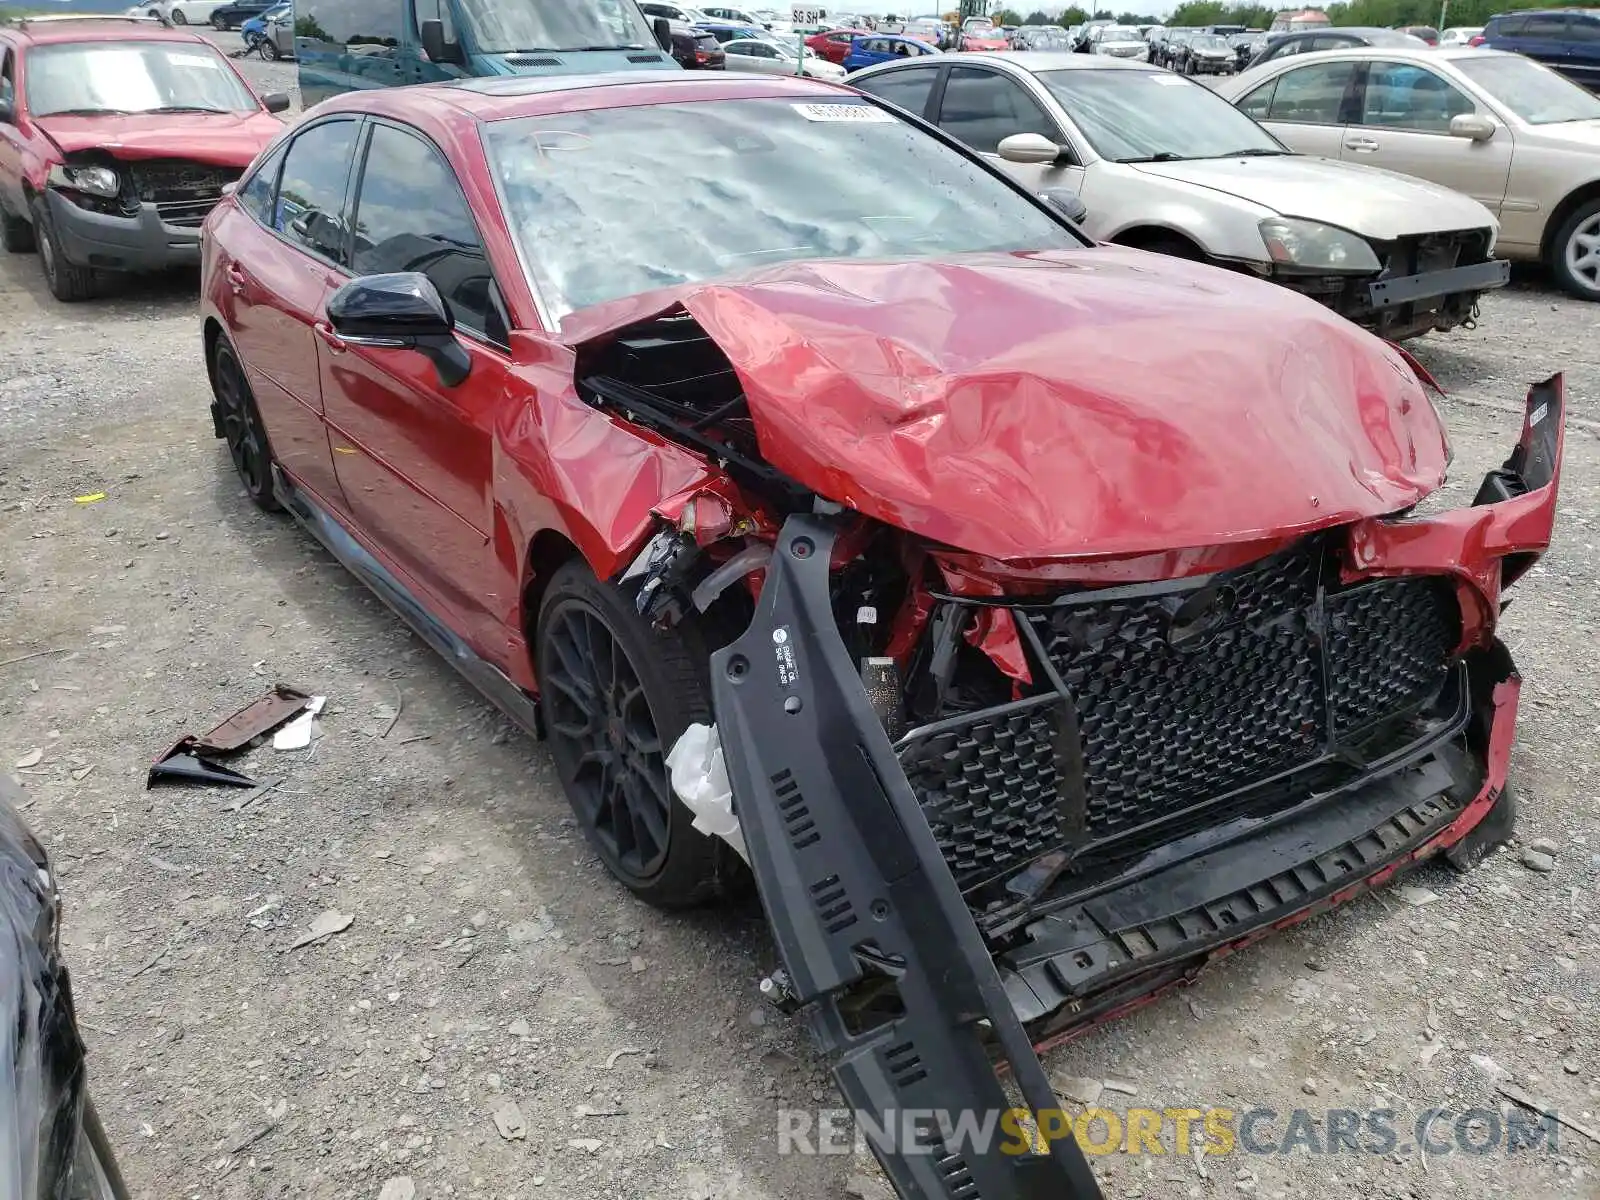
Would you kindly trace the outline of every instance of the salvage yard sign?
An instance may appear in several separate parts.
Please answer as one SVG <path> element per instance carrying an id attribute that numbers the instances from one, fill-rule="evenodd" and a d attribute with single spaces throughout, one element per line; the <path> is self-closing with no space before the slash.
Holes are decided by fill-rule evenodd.
<path id="1" fill-rule="evenodd" d="M 807 31 L 818 27 L 825 21 L 827 14 L 825 8 L 792 6 L 791 11 L 791 20 L 795 28 L 798 40 L 796 74 L 803 75 L 806 49 L 805 39 Z"/>

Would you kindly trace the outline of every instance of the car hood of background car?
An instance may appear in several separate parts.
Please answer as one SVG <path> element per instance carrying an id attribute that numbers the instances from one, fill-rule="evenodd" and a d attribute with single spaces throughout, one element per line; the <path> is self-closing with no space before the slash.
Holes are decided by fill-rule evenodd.
<path id="1" fill-rule="evenodd" d="M 285 126 L 264 109 L 248 113 L 165 113 L 82 116 L 59 115 L 36 118 L 35 122 L 66 155 L 101 149 L 122 160 L 178 158 L 226 166 L 244 167 Z"/>
<path id="2" fill-rule="evenodd" d="M 1435 412 L 1401 353 L 1310 300 L 1244 276 L 1119 247 L 1045 254 L 978 254 L 933 261 L 822 260 L 789 264 L 734 281 L 683 286 L 577 311 L 563 324 L 563 339 L 582 353 L 623 328 L 685 309 L 720 347 L 743 382 L 762 454 L 770 464 L 820 495 L 937 542 L 1004 560 L 1128 554 L 1283 536 L 1407 508 L 1439 485 L 1448 450 Z"/>
<path id="3" fill-rule="evenodd" d="M 1491 227 L 1496 219 L 1483 205 L 1467 196 L 1419 180 L 1375 168 L 1298 154 L 1131 164 L 1139 171 L 1237 196 L 1283 215 L 1323 221 L 1380 241 L 1435 232 Z"/>
<path id="4" fill-rule="evenodd" d="M 1588 155 L 1600 149 L 1600 120 L 1583 120 L 1582 121 L 1554 122 L 1531 126 L 1524 130 L 1519 130 L 1517 137 L 1529 136 L 1533 141 L 1548 147 L 1558 146 Z"/>

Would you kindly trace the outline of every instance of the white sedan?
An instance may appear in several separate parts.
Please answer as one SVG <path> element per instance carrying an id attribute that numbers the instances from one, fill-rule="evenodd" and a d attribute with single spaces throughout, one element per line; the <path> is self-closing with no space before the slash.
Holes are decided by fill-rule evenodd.
<path id="1" fill-rule="evenodd" d="M 834 82 L 842 81 L 845 77 L 844 68 L 816 55 L 814 51 L 807 49 L 803 72 L 797 71 L 798 59 L 794 47 L 763 39 L 744 38 L 729 41 L 722 46 L 726 56 L 725 65 L 727 70 L 779 75 L 804 75 Z"/>
<path id="2" fill-rule="evenodd" d="M 153 0 L 141 8 L 151 18 L 164 19 L 175 25 L 207 25 L 214 10 L 223 6 L 226 0 Z"/>
<path id="3" fill-rule="evenodd" d="M 1034 192 L 1065 203 L 1052 193 L 1074 193 L 1087 211 L 1080 224 L 1095 239 L 1164 252 L 1249 272 L 1319 299 L 1344 315 L 1392 340 L 1450 328 L 1472 319 L 1480 295 L 1509 281 L 1509 264 L 1493 258 L 1498 221 L 1483 204 L 1443 187 L 1381 170 L 1297 154 L 1216 93 L 1182 76 L 1146 64 L 1109 57 L 1016 51 L 1008 54 L 947 56 L 876 66 L 852 74 L 849 84 L 936 124 Z"/>

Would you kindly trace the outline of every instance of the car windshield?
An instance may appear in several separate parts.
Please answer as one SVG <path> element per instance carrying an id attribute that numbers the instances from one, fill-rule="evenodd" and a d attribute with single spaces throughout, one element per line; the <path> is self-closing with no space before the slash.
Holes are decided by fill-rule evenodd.
<path id="1" fill-rule="evenodd" d="M 483 53 L 655 48 L 654 36 L 638 6 L 630 0 L 600 0 L 579 5 L 568 0 L 459 0 L 463 19 L 471 28 L 473 44 Z M 696 13 L 691 19 L 707 20 Z"/>
<path id="2" fill-rule="evenodd" d="M 1048 89 L 1101 157 L 1118 162 L 1165 161 L 1290 153 L 1272 135 L 1215 93 L 1178 75 L 1163 71 L 1125 71 L 1077 69 L 1038 72 L 1037 78 Z"/>
<path id="3" fill-rule="evenodd" d="M 1136 29 L 1121 27 L 1108 27 L 1100 34 L 1100 41 L 1108 43 L 1133 42 L 1139 42 L 1143 41 Z"/>
<path id="4" fill-rule="evenodd" d="M 1220 35 L 1200 35 L 1193 38 L 1188 44 L 1194 49 L 1228 50 L 1228 44 Z"/>
<path id="5" fill-rule="evenodd" d="M 806 103 L 776 98 L 615 108 L 494 122 L 485 127 L 485 144 L 512 232 L 537 287 L 557 319 L 574 309 L 666 286 L 722 278 L 772 264 L 814 258 L 916 258 L 972 252 L 1077 248 L 1085 242 L 984 167 L 873 104 L 834 100 Z"/>
<path id="6" fill-rule="evenodd" d="M 35 46 L 27 58 L 26 93 L 28 108 L 32 116 L 118 114 L 183 111 L 248 112 L 259 109 L 258 102 L 214 48 L 198 42 L 170 43 L 131 40 L 123 42 L 53 43 Z"/>
<path id="7" fill-rule="evenodd" d="M 1519 55 L 1495 55 L 1462 58 L 1451 60 L 1462 73 L 1524 121 L 1537 125 L 1584 120 L 1600 119 L 1600 98 L 1552 70 Z"/>

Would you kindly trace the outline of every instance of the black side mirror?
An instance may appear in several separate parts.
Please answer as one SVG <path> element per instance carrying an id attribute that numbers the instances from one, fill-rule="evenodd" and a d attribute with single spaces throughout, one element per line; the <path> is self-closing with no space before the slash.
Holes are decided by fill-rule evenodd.
<path id="1" fill-rule="evenodd" d="M 346 343 L 373 348 L 408 349 L 419 351 L 433 362 L 442 385 L 456 387 L 468 377 L 472 360 L 453 334 L 454 317 L 430 280 L 422 273 L 408 272 L 358 277 L 341 286 L 327 301 L 327 315 L 334 332 Z"/>
<path id="2" fill-rule="evenodd" d="M 291 104 L 290 97 L 284 93 L 271 93 L 262 97 L 262 103 L 267 112 L 277 114 L 288 110 Z"/>
<path id="3" fill-rule="evenodd" d="M 1056 188 L 1042 191 L 1039 195 L 1042 200 L 1075 225 L 1080 225 L 1087 216 L 1087 209 L 1080 197 L 1069 189 Z"/>
<path id="4" fill-rule="evenodd" d="M 673 48 L 671 24 L 669 18 L 657 16 L 653 21 L 653 30 L 656 41 L 662 50 L 671 53 Z"/>
<path id="5" fill-rule="evenodd" d="M 458 65 L 465 65 L 465 59 L 459 42 L 445 40 L 443 21 L 437 18 L 432 18 L 423 21 L 420 26 L 420 36 L 424 50 L 433 63 L 439 65 L 453 64 Z"/>

